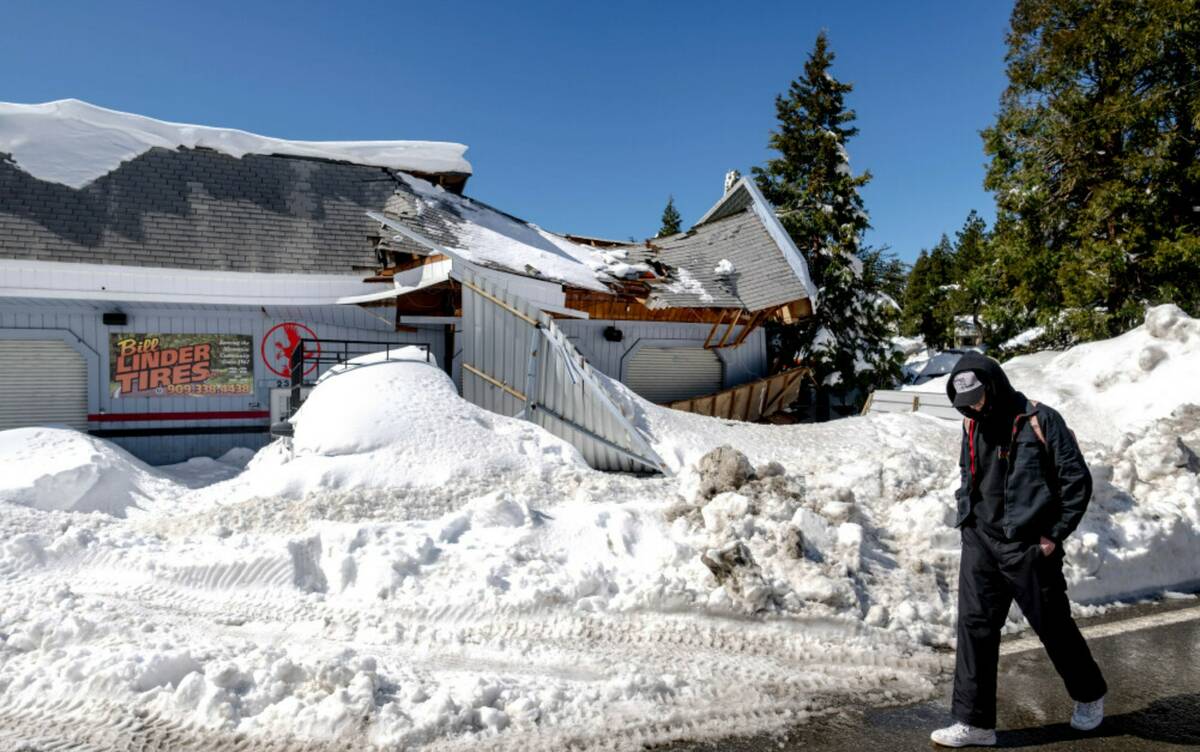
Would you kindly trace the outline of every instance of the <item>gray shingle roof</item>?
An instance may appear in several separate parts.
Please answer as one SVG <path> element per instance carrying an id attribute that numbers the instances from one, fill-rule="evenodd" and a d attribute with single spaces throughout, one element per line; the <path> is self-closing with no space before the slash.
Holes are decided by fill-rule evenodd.
<path id="1" fill-rule="evenodd" d="M 736 307 L 756 311 L 808 297 L 807 287 L 797 277 L 781 253 L 775 240 L 755 213 L 744 206 L 742 210 L 694 227 L 687 232 L 650 241 L 656 252 L 641 247 L 638 260 L 656 259 L 672 267 L 686 270 L 687 276 L 695 280 L 707 295 L 697 291 L 689 291 L 687 285 L 678 283 L 679 273 L 674 274 L 677 283 L 666 286 L 656 286 L 650 297 L 651 306 L 680 307 Z M 726 277 L 719 276 L 714 269 L 723 258 L 733 263 L 734 273 Z"/>
<path id="2" fill-rule="evenodd" d="M 247 155 L 238 159 L 211 150 L 153 148 L 79 190 L 35 178 L 6 161 L 0 161 L 0 257 L 68 262 L 256 272 L 357 273 L 377 264 L 371 236 L 378 230 L 364 212 L 384 208 L 398 181 L 383 168 L 278 156 Z"/>

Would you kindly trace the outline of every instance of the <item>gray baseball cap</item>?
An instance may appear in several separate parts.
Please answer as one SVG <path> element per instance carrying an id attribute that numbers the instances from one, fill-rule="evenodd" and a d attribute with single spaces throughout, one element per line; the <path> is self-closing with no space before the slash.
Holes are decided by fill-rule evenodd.
<path id="1" fill-rule="evenodd" d="M 964 407 L 974 405 L 985 394 L 985 387 L 974 371 L 963 371 L 953 376 L 953 384 L 956 394 L 953 401 L 954 407 Z"/>

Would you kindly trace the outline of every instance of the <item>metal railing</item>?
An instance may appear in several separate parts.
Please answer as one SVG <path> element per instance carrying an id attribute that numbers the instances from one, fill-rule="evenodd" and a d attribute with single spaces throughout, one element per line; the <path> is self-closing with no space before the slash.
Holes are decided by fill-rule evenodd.
<path id="1" fill-rule="evenodd" d="M 352 369 L 369 364 L 355 364 L 348 362 L 361 356 L 384 353 L 384 360 L 391 360 L 392 353 L 404 348 L 417 347 L 424 351 L 426 363 L 431 360 L 430 345 L 426 343 L 399 343 L 357 340 L 325 339 L 301 339 L 291 354 L 289 368 L 291 392 L 289 402 L 290 411 L 294 414 L 302 402 L 302 388 L 314 386 L 322 374 L 322 365 L 342 365 Z M 304 378 L 311 373 L 315 377 L 309 381 Z"/>

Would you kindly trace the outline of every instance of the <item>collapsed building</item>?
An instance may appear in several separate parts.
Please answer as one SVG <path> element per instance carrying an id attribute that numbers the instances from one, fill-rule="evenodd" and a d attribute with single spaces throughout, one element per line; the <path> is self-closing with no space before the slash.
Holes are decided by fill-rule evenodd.
<path id="1" fill-rule="evenodd" d="M 240 446 L 262 446 L 308 384 L 334 361 L 394 346 L 417 345 L 453 379 L 464 397 L 493 411 L 532 419 L 576 445 L 596 468 L 657 471 L 662 465 L 606 383 L 612 378 L 653 402 L 739 419 L 756 419 L 793 399 L 802 370 L 770 374 L 764 323 L 792 323 L 812 314 L 816 294 L 803 258 L 751 181 L 729 180 L 723 196 L 686 232 L 635 243 L 556 234 L 463 195 L 471 170 L 462 145 L 433 142 L 294 142 L 229 130 L 167 123 L 68 100 L 44 105 L 0 105 L 0 428 L 56 422 L 108 437 L 150 462 L 170 462 Z"/>

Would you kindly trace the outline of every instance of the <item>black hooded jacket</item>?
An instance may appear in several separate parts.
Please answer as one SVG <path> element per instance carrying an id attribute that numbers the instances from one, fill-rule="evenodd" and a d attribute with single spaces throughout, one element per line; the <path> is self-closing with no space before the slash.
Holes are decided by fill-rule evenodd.
<path id="1" fill-rule="evenodd" d="M 1058 412 L 1042 404 L 1032 402 L 1013 388 L 998 362 L 981 354 L 969 352 L 959 360 L 947 381 L 947 393 L 952 402 L 955 396 L 954 375 L 964 371 L 974 371 L 985 387 L 987 399 L 983 413 L 964 421 L 960 461 L 962 485 L 956 495 L 957 506 L 956 527 L 970 520 L 988 532 L 1012 540 L 1036 540 L 1043 535 L 1059 543 L 1076 529 L 1086 510 L 1092 491 L 1092 479 L 1077 442 Z"/>

